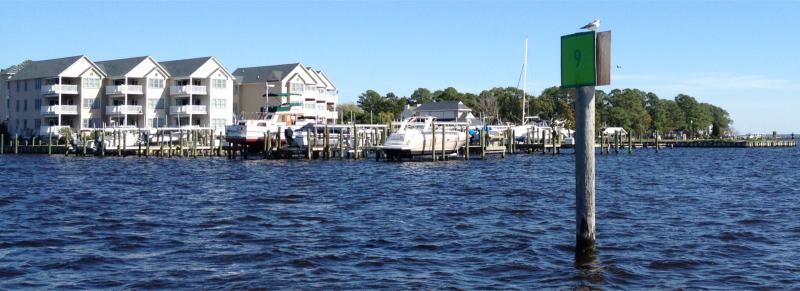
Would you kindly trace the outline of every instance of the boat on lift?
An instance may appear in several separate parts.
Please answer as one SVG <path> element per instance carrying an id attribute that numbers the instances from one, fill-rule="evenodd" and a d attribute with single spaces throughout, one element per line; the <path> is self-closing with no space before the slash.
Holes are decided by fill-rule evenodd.
<path id="1" fill-rule="evenodd" d="M 242 118 L 237 120 L 233 125 L 229 125 L 225 127 L 225 140 L 231 143 L 249 146 L 256 146 L 263 145 L 265 134 L 269 133 L 274 142 L 274 135 L 279 132 L 280 142 L 285 143 L 287 139 L 291 139 L 294 131 L 308 124 L 316 122 L 315 118 L 303 115 L 302 103 L 297 102 L 283 104 L 279 106 L 268 108 L 267 112 L 258 113 L 255 118 L 250 119 Z"/>
<path id="2" fill-rule="evenodd" d="M 388 159 L 394 159 L 409 158 L 414 156 L 430 154 L 433 147 L 439 154 L 444 144 L 444 150 L 445 154 L 450 154 L 457 153 L 466 143 L 468 138 L 466 132 L 462 129 L 469 125 L 467 123 L 445 122 L 435 122 L 435 117 L 425 116 L 420 117 L 410 117 L 404 120 L 397 131 L 389 135 L 382 148 Z M 442 138 L 441 130 L 441 126 L 444 126 L 444 138 Z"/>

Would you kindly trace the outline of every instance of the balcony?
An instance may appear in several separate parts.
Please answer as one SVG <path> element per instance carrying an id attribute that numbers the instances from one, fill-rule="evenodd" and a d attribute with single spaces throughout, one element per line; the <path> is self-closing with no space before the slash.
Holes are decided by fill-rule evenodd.
<path id="1" fill-rule="evenodd" d="M 41 106 L 41 113 L 45 115 L 78 115 L 78 105 L 51 105 L 49 106 Z"/>
<path id="2" fill-rule="evenodd" d="M 170 86 L 170 95 L 206 95 L 207 93 L 207 86 L 195 85 L 186 85 L 182 86 Z"/>
<path id="3" fill-rule="evenodd" d="M 115 106 L 106 106 L 106 114 L 111 115 L 138 115 L 143 114 L 143 110 L 142 106 L 138 105 L 117 105 Z"/>
<path id="4" fill-rule="evenodd" d="M 52 84 L 54 85 L 43 85 L 41 89 L 41 93 L 45 95 L 52 94 L 78 94 L 78 86 L 76 85 Z"/>
<path id="5" fill-rule="evenodd" d="M 39 135 L 48 135 L 52 133 L 54 135 L 58 135 L 61 129 L 66 128 L 70 128 L 70 126 L 41 126 L 40 128 Z"/>
<path id="6" fill-rule="evenodd" d="M 180 106 L 170 106 L 170 114 L 175 115 L 201 114 L 207 114 L 207 106 L 203 105 L 184 105 Z"/>
<path id="7" fill-rule="evenodd" d="M 139 95 L 143 94 L 143 86 L 139 85 L 110 85 L 105 87 L 105 91 L 106 95 L 116 95 L 135 94 L 139 94 Z"/>

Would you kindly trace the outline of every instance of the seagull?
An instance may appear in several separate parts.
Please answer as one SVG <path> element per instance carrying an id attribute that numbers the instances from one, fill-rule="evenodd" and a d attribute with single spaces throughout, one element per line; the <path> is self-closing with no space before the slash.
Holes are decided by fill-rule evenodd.
<path id="1" fill-rule="evenodd" d="M 600 20 L 599 19 L 595 19 L 590 23 L 580 28 L 582 29 L 586 29 L 591 31 L 595 31 L 599 28 L 600 24 Z"/>

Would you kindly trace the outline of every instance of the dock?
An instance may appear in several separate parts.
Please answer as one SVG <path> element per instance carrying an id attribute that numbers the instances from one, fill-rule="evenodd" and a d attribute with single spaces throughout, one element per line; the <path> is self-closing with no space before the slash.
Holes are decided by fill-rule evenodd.
<path id="1" fill-rule="evenodd" d="M 210 157 L 280 159 L 321 159 L 325 160 L 364 159 L 387 159 L 381 149 L 391 131 L 390 126 L 369 124 L 351 125 L 317 125 L 304 134 L 309 145 L 272 142 L 280 139 L 268 138 L 261 148 L 250 148 L 226 142 L 224 136 L 217 134 L 211 128 L 179 129 L 180 128 L 147 130 L 135 129 L 100 129 L 82 132 L 72 141 L 50 136 L 43 138 L 32 137 L 28 139 L 22 139 L 18 136 L 10 138 L 0 134 L 0 154 L 36 154 L 76 156 L 162 157 Z M 457 149 L 436 149 L 418 158 L 423 160 L 472 159 L 485 159 L 491 156 L 504 157 L 508 154 L 560 154 L 562 149 L 573 147 L 557 136 L 548 139 L 519 141 L 515 140 L 511 131 L 507 130 L 502 135 L 479 139 Z M 677 148 L 792 148 L 797 146 L 797 139 L 777 138 L 711 140 L 682 140 L 646 138 L 625 138 L 621 136 L 597 137 L 595 147 L 600 155 L 645 149 L 659 150 Z"/>

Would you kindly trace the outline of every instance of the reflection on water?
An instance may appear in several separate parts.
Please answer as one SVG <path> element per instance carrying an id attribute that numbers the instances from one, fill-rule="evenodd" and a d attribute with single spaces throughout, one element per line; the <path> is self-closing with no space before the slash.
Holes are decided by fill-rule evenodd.
<path id="1" fill-rule="evenodd" d="M 786 215 L 800 212 L 799 156 L 797 149 L 678 149 L 597 156 L 597 254 L 575 257 L 574 156 L 509 155 L 504 159 L 441 162 L 307 161 L 228 160 L 224 159 L 91 158 L 0 155 L 0 289 L 118 289 L 129 288 L 250 289 L 254 288 L 287 289 L 564 289 L 568 288 L 639 289 L 715 288 L 734 289 L 790 289 L 800 285 L 800 225 Z"/>

